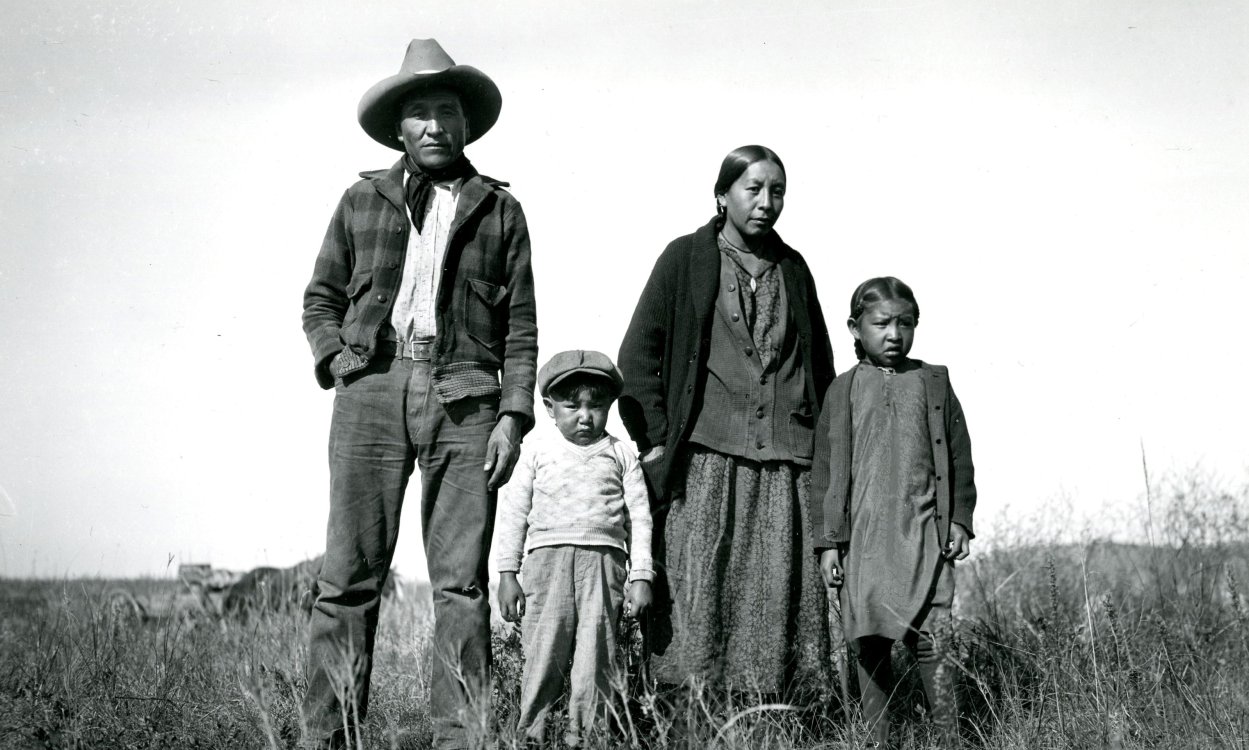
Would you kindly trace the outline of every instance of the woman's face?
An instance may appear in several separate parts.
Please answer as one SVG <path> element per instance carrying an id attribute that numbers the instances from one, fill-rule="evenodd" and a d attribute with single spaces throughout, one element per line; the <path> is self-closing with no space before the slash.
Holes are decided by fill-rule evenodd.
<path id="1" fill-rule="evenodd" d="M 725 210 L 725 224 L 724 231 L 728 240 L 737 245 L 750 244 L 768 234 L 784 208 L 785 178 L 782 168 L 770 161 L 762 160 L 752 163 L 718 200 Z"/>

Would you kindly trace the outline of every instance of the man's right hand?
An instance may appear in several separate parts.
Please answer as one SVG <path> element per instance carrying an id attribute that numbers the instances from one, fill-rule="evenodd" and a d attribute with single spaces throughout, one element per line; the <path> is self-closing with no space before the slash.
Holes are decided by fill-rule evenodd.
<path id="1" fill-rule="evenodd" d="M 500 574 L 500 581 L 497 597 L 501 615 L 506 622 L 518 622 L 525 615 L 525 593 L 519 583 L 515 572 L 505 572 Z"/>

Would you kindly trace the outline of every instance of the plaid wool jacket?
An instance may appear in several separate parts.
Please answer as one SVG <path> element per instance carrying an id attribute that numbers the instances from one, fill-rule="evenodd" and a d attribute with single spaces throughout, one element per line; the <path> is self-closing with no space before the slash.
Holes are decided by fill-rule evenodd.
<path id="1" fill-rule="evenodd" d="M 436 337 L 432 366 L 435 392 L 444 404 L 469 396 L 500 396 L 499 411 L 522 415 L 527 428 L 532 425 L 537 349 L 536 313 L 527 224 L 519 202 L 502 188 L 507 184 L 477 174 L 462 183 L 436 299 Z M 411 226 L 404 198 L 404 167 L 402 158 L 388 170 L 361 173 L 362 178 L 344 193 L 330 222 L 304 296 L 303 327 L 311 346 L 317 381 L 324 388 L 365 368 L 377 352 L 379 331 L 388 319 L 401 282 Z"/>

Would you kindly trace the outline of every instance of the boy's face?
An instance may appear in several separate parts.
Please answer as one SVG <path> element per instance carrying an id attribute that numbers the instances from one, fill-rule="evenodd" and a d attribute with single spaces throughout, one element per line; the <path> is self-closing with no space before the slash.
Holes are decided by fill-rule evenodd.
<path id="1" fill-rule="evenodd" d="M 895 367 L 903 363 L 913 345 L 917 320 L 913 306 L 906 300 L 883 300 L 869 304 L 857 320 L 851 318 L 846 322 L 853 337 L 860 342 L 869 361 L 878 366 Z"/>
<path id="2" fill-rule="evenodd" d="M 591 445 L 600 439 L 604 433 L 612 399 L 605 397 L 594 397 L 592 389 L 582 388 L 562 399 L 550 397 L 542 398 L 548 413 L 555 421 L 557 428 L 566 440 L 581 446 Z"/>

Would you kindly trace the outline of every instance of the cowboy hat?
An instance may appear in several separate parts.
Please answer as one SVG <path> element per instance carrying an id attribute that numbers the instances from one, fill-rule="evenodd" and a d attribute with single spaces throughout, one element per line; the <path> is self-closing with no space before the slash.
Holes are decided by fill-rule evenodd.
<path id="1" fill-rule="evenodd" d="M 435 39 L 414 39 L 409 44 L 398 74 L 386 78 L 371 87 L 363 96 L 358 107 L 358 119 L 365 132 L 376 141 L 390 148 L 403 151 L 405 147 L 398 135 L 396 126 L 399 120 L 399 110 L 406 98 L 419 89 L 428 88 L 448 89 L 458 94 L 469 125 L 468 143 L 475 141 L 487 132 L 497 121 L 501 107 L 501 93 L 493 81 L 478 69 L 465 65 L 456 65 Z"/>

